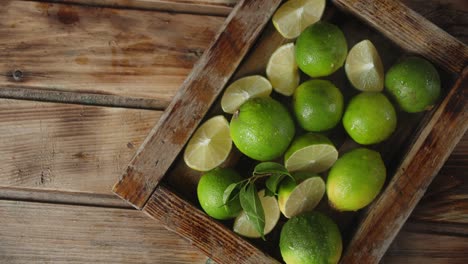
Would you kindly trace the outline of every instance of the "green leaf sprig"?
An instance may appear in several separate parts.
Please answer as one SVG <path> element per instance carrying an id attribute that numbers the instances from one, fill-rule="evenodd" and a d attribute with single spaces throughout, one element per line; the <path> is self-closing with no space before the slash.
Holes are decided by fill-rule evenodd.
<path id="1" fill-rule="evenodd" d="M 265 183 L 266 187 L 265 196 L 273 196 L 277 194 L 277 190 L 281 181 L 286 177 L 289 177 L 293 180 L 295 180 L 284 166 L 275 162 L 262 162 L 255 166 L 252 177 L 239 182 L 231 184 L 225 189 L 223 196 L 223 203 L 226 204 L 239 197 L 241 206 L 247 215 L 249 219 L 261 236 L 264 241 L 265 239 L 264 235 L 265 221 L 265 215 L 255 183 L 258 178 L 269 177 Z"/>

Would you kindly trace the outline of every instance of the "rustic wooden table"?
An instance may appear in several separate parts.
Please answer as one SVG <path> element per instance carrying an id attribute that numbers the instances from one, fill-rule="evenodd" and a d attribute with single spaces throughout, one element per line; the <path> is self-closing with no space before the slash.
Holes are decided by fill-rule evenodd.
<path id="1" fill-rule="evenodd" d="M 232 0 L 105 0 L 61 0 L 50 3 L 42 1 L 3 1 L 0 13 L 0 157 L 2 165 L 0 172 L 0 263 L 204 263 L 208 259 L 185 240 L 167 230 L 112 195 L 110 190 L 133 154 L 171 99 L 201 54 L 213 38 L 236 1 Z M 388 251 L 381 263 L 468 263 L 468 135 L 465 135 Z M 464 0 L 404 0 L 406 4 L 463 42 L 468 43 L 468 2 Z"/>

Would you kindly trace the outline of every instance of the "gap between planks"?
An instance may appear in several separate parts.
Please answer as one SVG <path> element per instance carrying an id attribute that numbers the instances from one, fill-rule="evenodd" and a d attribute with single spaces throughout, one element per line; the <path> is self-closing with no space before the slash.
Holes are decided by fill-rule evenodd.
<path id="1" fill-rule="evenodd" d="M 38 2 L 63 3 L 78 5 L 102 7 L 107 7 L 123 9 L 129 9 L 173 12 L 191 14 L 196 14 L 216 16 L 228 16 L 237 2 L 237 0 L 188 0 L 190 1 L 182 0 L 134 0 L 130 1 L 126 0 L 34 0 Z M 21 0 L 25 2 L 29 0 Z"/>

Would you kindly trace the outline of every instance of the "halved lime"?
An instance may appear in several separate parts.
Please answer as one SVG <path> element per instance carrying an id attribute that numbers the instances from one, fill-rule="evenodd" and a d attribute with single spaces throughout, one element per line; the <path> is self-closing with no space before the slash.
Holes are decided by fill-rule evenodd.
<path id="1" fill-rule="evenodd" d="M 268 63 L 266 70 L 266 74 L 272 85 L 274 90 L 279 93 L 288 96 L 292 95 L 299 84 L 300 78 L 298 67 L 295 60 L 295 50 L 294 43 L 289 43 L 279 47 L 271 56 Z"/>
<path id="2" fill-rule="evenodd" d="M 227 159 L 232 147 L 232 141 L 230 135 L 229 124 L 225 117 L 221 115 L 218 115 L 208 120 L 198 128 L 188 143 L 184 153 L 184 160 L 188 167 L 200 171 L 208 171 L 218 166 Z"/>
<path id="3" fill-rule="evenodd" d="M 225 91 L 222 97 L 221 102 L 221 106 L 224 112 L 232 114 L 239 109 L 239 108 L 243 103 L 252 98 L 259 97 L 264 97 L 269 96 L 272 90 L 272 86 L 268 80 L 262 76 L 258 75 L 254 75 L 239 79 L 232 83 Z"/>
<path id="4" fill-rule="evenodd" d="M 325 136 L 315 133 L 309 133 L 301 136 L 293 141 L 293 142 L 285 154 L 285 166 L 290 172 L 303 171 L 314 173 L 320 173 L 330 168 L 334 164 L 338 157 L 338 151 L 330 140 Z"/>
<path id="5" fill-rule="evenodd" d="M 312 211 L 318 204 L 322 198 L 325 192 L 325 183 L 319 175 L 310 174 L 309 178 L 298 184 L 288 177 L 280 185 L 278 197 L 278 202 L 280 210 L 286 218 L 290 218 L 303 213 Z"/>
<path id="6" fill-rule="evenodd" d="M 325 0 L 290 0 L 285 3 L 277 10 L 272 19 L 273 23 L 275 27 L 282 36 L 286 38 L 291 39 L 298 37 L 303 30 L 308 26 L 320 20 L 325 8 Z"/>
<path id="7" fill-rule="evenodd" d="M 279 208 L 278 203 L 275 197 L 271 196 L 265 196 L 265 190 L 258 191 L 258 193 L 265 215 L 265 224 L 264 233 L 265 235 L 271 232 L 276 225 L 280 217 L 280 212 Z M 255 228 L 249 219 L 247 214 L 243 210 L 235 220 L 233 228 L 234 232 L 246 237 L 255 238 L 262 237 Z"/>
<path id="8" fill-rule="evenodd" d="M 384 71 L 383 64 L 377 50 L 370 40 L 363 40 L 355 45 L 350 51 L 347 57 L 345 65 L 345 69 L 348 79 L 355 88 L 362 91 L 382 91 L 384 86 Z"/>

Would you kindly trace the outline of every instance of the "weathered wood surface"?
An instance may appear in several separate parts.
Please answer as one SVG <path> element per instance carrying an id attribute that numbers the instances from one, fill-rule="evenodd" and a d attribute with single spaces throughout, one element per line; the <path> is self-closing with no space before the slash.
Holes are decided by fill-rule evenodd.
<path id="1" fill-rule="evenodd" d="M 204 54 L 160 119 L 159 123 L 152 130 L 130 163 L 125 173 L 113 188 L 114 192 L 137 208 L 142 208 L 189 138 L 237 68 L 240 63 L 261 32 L 280 3 L 280 0 L 261 0 L 257 1 L 240 1 L 223 26 L 221 33 Z"/>
<path id="2" fill-rule="evenodd" d="M 346 11 L 352 13 L 377 29 L 401 47 L 412 53 L 420 54 L 438 64 L 442 68 L 450 72 L 460 74 L 467 65 L 468 57 L 468 47 L 458 40 L 425 19 L 420 15 L 407 7 L 399 1 L 389 0 L 382 0 L 378 1 L 368 0 L 332 0 L 336 5 Z"/>
<path id="3" fill-rule="evenodd" d="M 275 259 L 267 255 L 243 238 L 237 235 L 229 228 L 217 221 L 213 222 L 212 218 L 171 191 L 162 185 L 159 185 L 142 210 L 151 217 L 159 221 L 173 231 L 184 237 L 206 254 L 217 262 L 222 263 L 262 263 L 269 264 L 278 263 Z"/>
<path id="4" fill-rule="evenodd" d="M 157 111 L 64 104 L 18 100 L 0 99 L 0 159 L 2 164 L 0 172 L 0 186 L 8 187 L 56 190 L 74 192 L 84 192 L 98 194 L 109 194 L 113 183 L 125 169 L 125 164 L 129 162 L 132 156 L 147 134 L 160 117 L 161 112 Z"/>
<path id="5" fill-rule="evenodd" d="M 0 59 L 0 87 L 22 87 L 49 90 L 82 92 L 92 94 L 107 94 L 128 97 L 157 99 L 164 107 L 168 104 L 200 56 L 219 30 L 225 18 L 212 16 L 137 10 L 131 10 L 74 5 L 15 1 L 3 1 L 0 11 Z"/>
<path id="6" fill-rule="evenodd" d="M 64 205 L 0 200 L 0 263 L 8 264 L 29 263 L 153 263 L 206 263 L 206 257 L 186 241 L 167 230 L 163 226 L 136 210 Z"/>
<path id="7" fill-rule="evenodd" d="M 463 236 L 466 232 L 466 224 L 468 205 L 466 194 L 468 189 L 468 181 L 466 180 L 468 147 L 468 136 L 465 135 L 464 139 L 460 143 L 442 169 L 438 176 L 430 187 L 427 193 L 413 213 L 409 220 L 417 229 L 407 229 L 408 223 L 404 226 L 387 253 L 387 257 L 383 259 L 383 263 L 466 263 L 468 258 L 462 253 L 467 246 Z M 430 20 L 461 40 L 467 41 L 466 28 L 468 17 L 466 13 L 468 9 L 464 0 L 452 0 L 448 1 L 436 0 L 427 1 L 419 0 L 405 0 L 404 2 Z M 0 189 L 0 199 L 6 199 L 35 200 L 40 201 L 64 203 L 73 203 L 103 206 L 121 206 L 115 204 L 115 199 L 107 200 L 109 196 L 98 194 L 98 200 L 94 200 L 92 193 L 86 194 L 65 191 L 63 195 L 58 191 L 40 189 L 35 191 L 36 185 L 31 188 L 6 188 Z M 50 228 L 45 220 L 40 226 L 30 225 L 28 231 L 49 230 L 34 237 L 35 241 L 45 241 L 55 230 Z M 65 253 L 55 249 L 57 245 L 44 243 L 44 250 L 49 250 L 50 262 L 61 262 Z M 115 178 L 102 176 L 93 180 L 101 186 L 111 186 Z M 30 263 L 31 253 L 26 250 L 17 256 L 16 263 Z M 122 244 L 119 240 L 108 241 L 107 251 Z M 139 231 L 135 230 L 134 233 L 141 237 L 139 241 L 147 239 L 144 233 L 144 227 Z M 79 235 L 70 231 L 67 239 L 79 241 Z M 6 222 L 8 226 L 15 222 L 22 221 L 19 215 L 17 218 L 11 218 Z M 24 226 L 17 226 L 16 234 L 21 234 L 28 227 Z M 11 134 L 21 133 L 20 125 L 8 132 Z M 427 224 L 419 220 L 434 222 L 426 229 L 419 228 Z M 8 246 L 9 250 L 11 245 L 3 244 L 0 239 L 0 252 Z M 35 163 L 34 157 L 24 156 L 25 161 Z M 81 167 L 87 161 L 78 161 L 75 166 Z M 188 256 L 185 260 L 180 260 L 181 263 L 192 263 Z M 42 136 L 38 138 L 47 138 L 49 143 L 53 143 L 53 138 Z M 158 247 L 162 242 L 156 239 L 153 246 Z M 71 224 L 63 228 L 74 230 L 74 225 Z M 119 165 L 115 163 L 111 166 L 125 167 L 125 163 Z M 66 210 L 73 210 L 81 207 L 71 206 Z M 89 255 L 85 250 L 76 254 Z M 120 263 L 135 263 L 121 259 Z M 94 259 L 87 255 L 86 258 L 91 260 L 85 262 L 90 262 Z M 138 1 L 128 1 L 128 5 Z M 53 117 L 54 113 L 50 111 L 49 116 Z M 18 249 L 21 244 L 14 244 Z M 13 19 L 21 19 L 20 15 Z M 141 11 L 134 11 L 136 15 Z M 47 115 L 42 119 L 49 119 Z M 104 93 L 99 95 L 107 97 Z M 69 182 L 71 186 L 75 182 Z M 442 228 L 445 232 L 439 232 Z M 70 187 L 77 189 L 81 187 Z M 410 238 L 421 238 L 415 240 Z M 37 56 L 32 52 L 33 57 Z M 21 213 L 27 215 L 33 214 Z"/>

